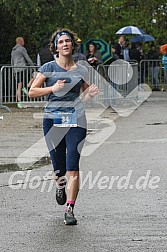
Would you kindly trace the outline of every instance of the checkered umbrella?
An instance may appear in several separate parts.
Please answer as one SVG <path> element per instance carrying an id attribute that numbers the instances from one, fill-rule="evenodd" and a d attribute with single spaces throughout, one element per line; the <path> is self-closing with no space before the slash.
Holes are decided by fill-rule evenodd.
<path id="1" fill-rule="evenodd" d="M 103 63 L 105 63 L 112 58 L 112 56 L 111 47 L 109 43 L 108 43 L 104 40 L 100 38 L 91 38 L 81 44 L 81 49 L 82 53 L 85 53 L 88 49 L 88 45 L 92 42 L 96 44 L 97 46 L 97 50 L 101 53 L 102 57 Z"/>

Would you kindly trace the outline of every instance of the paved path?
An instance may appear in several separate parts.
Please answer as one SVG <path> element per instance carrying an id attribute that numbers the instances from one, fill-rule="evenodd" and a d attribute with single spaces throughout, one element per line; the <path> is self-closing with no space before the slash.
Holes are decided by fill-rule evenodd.
<path id="1" fill-rule="evenodd" d="M 17 174 L 12 171 L 0 174 L 1 218 L 0 251 L 5 252 L 47 252 L 64 252 L 68 251 L 81 252 L 99 252 L 103 251 L 124 252 L 136 252 L 140 251 L 167 252 L 167 168 L 167 92 L 154 92 L 148 100 L 128 117 L 119 117 L 115 120 L 116 130 L 106 141 L 89 156 L 83 156 L 81 160 L 81 187 L 75 210 L 75 214 L 78 220 L 78 225 L 74 227 L 68 227 L 63 224 L 63 207 L 57 205 L 55 201 L 55 191 L 51 181 L 48 177 L 51 170 L 51 164 L 39 168 Z M 41 120 L 34 120 L 32 115 L 34 111 L 28 110 L 15 110 L 10 114 L 1 110 L 0 114 L 5 117 L 0 123 L 1 131 L 0 135 L 1 147 L 0 157 L 1 163 L 8 168 L 19 154 L 42 137 Z M 117 118 L 108 110 L 102 118 Z M 89 119 L 92 115 L 93 111 L 89 111 Z M 12 185 L 18 189 L 13 190 Z M 12 181 L 12 175 L 16 175 Z"/>

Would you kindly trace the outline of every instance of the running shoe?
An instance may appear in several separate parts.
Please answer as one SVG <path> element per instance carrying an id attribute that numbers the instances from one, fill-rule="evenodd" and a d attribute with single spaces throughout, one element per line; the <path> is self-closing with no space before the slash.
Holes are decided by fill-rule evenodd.
<path id="1" fill-rule="evenodd" d="M 72 207 L 70 206 L 68 206 L 66 212 L 65 213 L 64 220 L 64 224 L 69 225 L 77 225 L 77 220 L 74 216 Z"/>
<path id="2" fill-rule="evenodd" d="M 64 188 L 60 188 L 56 187 L 56 200 L 59 205 L 64 205 L 66 202 L 67 198 L 65 188 L 65 186 L 62 187 Z"/>
<path id="3" fill-rule="evenodd" d="M 23 86 L 22 90 L 27 96 L 28 94 L 28 90 L 24 87 Z"/>
<path id="4" fill-rule="evenodd" d="M 23 108 L 23 106 L 21 102 L 18 102 L 17 105 L 18 108 Z"/>

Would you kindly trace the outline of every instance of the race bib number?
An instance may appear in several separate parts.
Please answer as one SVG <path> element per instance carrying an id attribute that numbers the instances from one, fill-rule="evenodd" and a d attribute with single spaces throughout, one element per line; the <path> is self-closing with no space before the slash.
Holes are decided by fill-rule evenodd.
<path id="1" fill-rule="evenodd" d="M 76 111 L 71 112 L 67 112 L 57 111 L 58 112 L 54 112 L 53 125 L 57 127 L 77 127 L 77 120 Z"/>

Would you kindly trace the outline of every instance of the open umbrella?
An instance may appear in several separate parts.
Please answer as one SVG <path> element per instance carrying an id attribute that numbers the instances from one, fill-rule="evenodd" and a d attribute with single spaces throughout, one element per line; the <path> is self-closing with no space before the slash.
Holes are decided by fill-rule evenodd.
<path id="1" fill-rule="evenodd" d="M 111 47 L 109 43 L 108 43 L 104 40 L 100 38 L 91 38 L 81 44 L 81 52 L 84 53 L 88 50 L 88 45 L 92 42 L 94 42 L 97 46 L 97 50 L 101 53 L 102 57 L 103 63 L 105 63 L 112 58 L 112 56 Z"/>
<path id="2" fill-rule="evenodd" d="M 162 54 L 166 54 L 167 50 L 167 44 L 163 44 L 165 45 L 160 46 L 160 51 Z"/>
<path id="3" fill-rule="evenodd" d="M 143 34 L 141 35 L 137 35 L 131 38 L 130 42 L 146 42 L 155 41 L 155 38 L 152 36 L 147 34 Z"/>
<path id="4" fill-rule="evenodd" d="M 141 29 L 135 26 L 127 26 L 125 27 L 124 27 L 120 29 L 115 33 L 118 34 L 123 34 L 121 35 L 128 34 L 132 34 L 136 35 L 134 34 L 139 35 L 146 33 Z"/>

